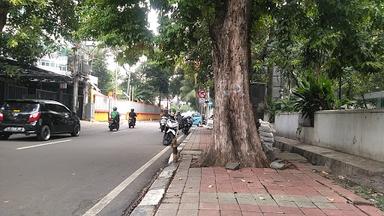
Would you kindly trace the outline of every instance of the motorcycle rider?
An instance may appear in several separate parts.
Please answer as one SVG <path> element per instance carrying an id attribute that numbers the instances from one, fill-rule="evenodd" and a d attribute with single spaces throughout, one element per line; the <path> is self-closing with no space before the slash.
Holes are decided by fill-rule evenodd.
<path id="1" fill-rule="evenodd" d="M 129 113 L 129 117 L 133 119 L 133 122 L 135 126 L 136 124 L 136 119 L 137 115 L 134 111 L 134 109 L 131 109 L 131 112 Z"/>
<path id="2" fill-rule="evenodd" d="M 112 121 L 117 122 L 118 124 L 120 115 L 119 112 L 117 111 L 117 107 L 113 107 L 113 111 L 111 113 L 111 117 Z"/>

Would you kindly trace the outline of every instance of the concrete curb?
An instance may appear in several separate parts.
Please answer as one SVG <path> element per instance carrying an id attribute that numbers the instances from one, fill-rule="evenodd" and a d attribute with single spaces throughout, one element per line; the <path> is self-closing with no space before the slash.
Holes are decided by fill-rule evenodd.
<path id="1" fill-rule="evenodd" d="M 178 164 L 171 162 L 165 167 L 146 193 L 141 201 L 135 209 L 131 212 L 130 216 L 153 216 L 156 212 L 157 207 L 160 203 L 170 183 L 173 178 L 174 174 L 178 167 Z M 188 142 L 194 132 L 194 129 L 192 129 L 189 135 L 180 143 L 178 147 L 178 151 L 180 152 Z M 169 161 L 172 161 L 172 153 Z"/>

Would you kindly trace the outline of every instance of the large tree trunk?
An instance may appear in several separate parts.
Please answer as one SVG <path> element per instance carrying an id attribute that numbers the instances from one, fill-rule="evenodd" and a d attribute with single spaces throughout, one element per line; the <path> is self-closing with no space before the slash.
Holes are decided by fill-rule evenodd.
<path id="1" fill-rule="evenodd" d="M 0 4 L 0 32 L 2 32 L 5 25 L 6 25 L 7 17 L 9 10 L 9 4 L 5 2 L 1 3 Z"/>
<path id="2" fill-rule="evenodd" d="M 216 11 L 216 21 L 210 30 L 213 43 L 213 61 L 215 88 L 215 109 L 214 146 L 211 146 L 205 158 L 205 164 L 225 165 L 228 162 L 240 162 L 242 166 L 263 167 L 267 167 L 268 161 L 262 149 L 258 135 L 250 102 L 249 86 L 250 53 L 249 34 L 250 0 L 226 0 Z"/>

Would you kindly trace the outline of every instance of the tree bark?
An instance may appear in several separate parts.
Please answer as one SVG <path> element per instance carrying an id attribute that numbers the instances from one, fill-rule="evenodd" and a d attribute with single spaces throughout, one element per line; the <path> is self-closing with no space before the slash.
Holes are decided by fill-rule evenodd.
<path id="1" fill-rule="evenodd" d="M 262 149 L 261 143 L 258 135 L 250 101 L 249 88 L 250 50 L 249 36 L 250 0 L 225 0 L 216 10 L 215 22 L 210 29 L 211 36 L 213 44 L 213 61 L 215 88 L 215 111 L 214 144 L 210 148 L 205 156 L 204 163 L 208 165 L 223 165 L 229 162 L 240 162 L 242 166 L 261 167 L 267 167 L 268 161 Z"/>
<path id="2" fill-rule="evenodd" d="M 2 32 L 5 25 L 6 25 L 7 17 L 9 10 L 9 4 L 5 3 L 0 3 L 0 32 Z"/>

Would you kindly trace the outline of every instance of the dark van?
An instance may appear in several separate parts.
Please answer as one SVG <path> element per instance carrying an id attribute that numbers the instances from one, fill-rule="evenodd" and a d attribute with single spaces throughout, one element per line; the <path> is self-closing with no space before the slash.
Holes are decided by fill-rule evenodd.
<path id="1" fill-rule="evenodd" d="M 63 134 L 67 133 L 73 136 L 79 136 L 80 132 L 80 119 L 64 105 L 58 102 L 49 100 L 37 100 L 21 99 L 19 100 L 6 100 L 0 109 L 0 139 L 8 139 L 13 134 L 24 134 L 28 135 L 32 134 L 36 134 L 38 139 L 44 141 L 49 140 L 52 134 Z"/>

